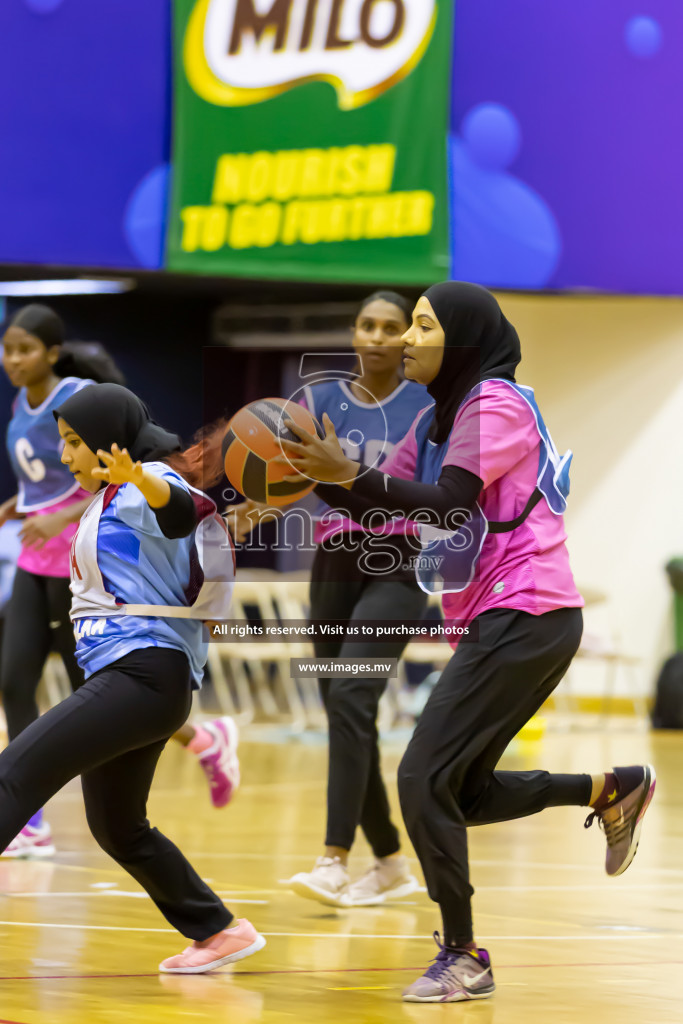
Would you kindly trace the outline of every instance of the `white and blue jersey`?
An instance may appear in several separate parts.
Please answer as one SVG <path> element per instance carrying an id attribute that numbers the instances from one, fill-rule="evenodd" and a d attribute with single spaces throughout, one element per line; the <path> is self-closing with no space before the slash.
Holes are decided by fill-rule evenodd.
<path id="1" fill-rule="evenodd" d="M 71 551 L 71 588 L 73 596 L 71 612 L 76 640 L 76 656 L 87 677 L 134 650 L 149 646 L 182 650 L 188 657 L 195 685 L 200 686 L 207 654 L 203 619 L 227 617 L 234 578 L 233 548 L 223 520 L 216 514 L 216 505 L 163 462 L 145 463 L 145 469 L 188 491 L 195 502 L 199 524 L 189 536 L 171 540 L 162 533 L 155 514 L 136 485 L 107 486 L 99 492 L 82 517 Z"/>
<path id="2" fill-rule="evenodd" d="M 68 470 L 61 462 L 62 443 L 58 433 L 53 411 L 74 393 L 94 382 L 86 379 L 68 377 L 61 380 L 41 405 L 32 409 L 27 400 L 25 387 L 19 390 L 13 405 L 13 415 L 7 430 L 6 440 L 9 457 L 18 483 L 17 511 L 24 513 L 35 512 L 49 507 L 69 497 L 79 490 L 79 485 Z"/>
<path id="3" fill-rule="evenodd" d="M 371 468 L 379 468 L 398 442 L 406 436 L 419 412 L 432 404 L 432 400 L 424 387 L 406 379 L 388 396 L 379 402 L 367 392 L 372 401 L 363 402 L 354 395 L 348 381 L 334 380 L 311 385 L 303 389 L 308 410 L 321 422 L 323 413 L 327 413 L 333 424 L 341 446 L 346 456 Z M 326 502 L 320 501 L 315 513 L 316 518 L 323 519 L 330 510 Z"/>

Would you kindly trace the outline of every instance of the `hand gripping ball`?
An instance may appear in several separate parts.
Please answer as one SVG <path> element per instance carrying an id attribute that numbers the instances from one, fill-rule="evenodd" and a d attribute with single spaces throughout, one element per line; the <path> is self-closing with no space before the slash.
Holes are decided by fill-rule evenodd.
<path id="1" fill-rule="evenodd" d="M 303 406 L 281 398 L 265 398 L 246 405 L 235 414 L 229 422 L 222 446 L 226 476 L 234 488 L 248 498 L 274 506 L 283 506 L 296 501 L 311 492 L 316 482 L 302 476 L 297 482 L 283 480 L 296 471 L 288 462 L 280 463 L 274 461 L 285 454 L 281 446 L 283 440 L 299 441 L 298 437 L 285 426 L 284 419 L 289 418 L 305 431 L 323 436 L 323 432 L 312 415 Z"/>

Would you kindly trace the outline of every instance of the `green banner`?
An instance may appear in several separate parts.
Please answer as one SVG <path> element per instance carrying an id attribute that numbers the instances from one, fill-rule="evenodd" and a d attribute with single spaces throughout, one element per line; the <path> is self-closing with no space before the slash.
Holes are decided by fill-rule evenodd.
<path id="1" fill-rule="evenodd" d="M 425 283 L 448 276 L 447 137 L 452 0 L 174 0 L 175 74 L 173 185 L 167 264 L 172 271 L 251 277 L 357 282 Z"/>

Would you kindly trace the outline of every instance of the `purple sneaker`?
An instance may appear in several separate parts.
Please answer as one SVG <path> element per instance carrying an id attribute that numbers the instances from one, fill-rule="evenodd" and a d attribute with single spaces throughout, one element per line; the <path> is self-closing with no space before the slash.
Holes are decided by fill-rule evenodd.
<path id="1" fill-rule="evenodd" d="M 226 716 L 210 722 L 203 723 L 202 727 L 214 737 L 214 744 L 197 756 L 209 782 L 212 803 L 217 808 L 223 807 L 229 803 L 240 783 L 240 769 L 237 755 L 238 737 L 237 726 L 231 717 Z"/>
<path id="2" fill-rule="evenodd" d="M 488 952 L 479 948 L 476 953 L 463 949 L 450 950 L 441 944 L 438 931 L 433 936 L 441 949 L 424 974 L 403 992 L 403 1000 L 414 1002 L 438 1002 L 463 1001 L 490 997 L 495 990 L 491 964 Z"/>
<path id="3" fill-rule="evenodd" d="M 612 768 L 619 788 L 607 798 L 616 801 L 590 813 L 584 823 L 588 829 L 596 818 L 604 832 L 607 844 L 605 869 L 608 875 L 617 876 L 624 872 L 631 863 L 637 850 L 644 816 L 654 794 L 656 783 L 655 769 L 651 764 L 639 767 L 643 779 L 625 793 L 621 791 L 625 786 L 619 786 L 621 772 L 626 769 Z M 629 773 L 635 772 L 635 767 L 627 769 Z"/>

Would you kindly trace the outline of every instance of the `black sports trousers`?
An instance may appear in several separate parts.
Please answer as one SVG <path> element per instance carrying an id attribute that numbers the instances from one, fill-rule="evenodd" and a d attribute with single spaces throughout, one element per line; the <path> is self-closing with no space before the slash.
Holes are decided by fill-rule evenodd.
<path id="1" fill-rule="evenodd" d="M 525 817 L 550 806 L 589 804 L 592 779 L 587 775 L 552 775 L 544 771 L 520 772 L 494 770 L 507 746 L 560 682 L 578 648 L 582 631 L 582 610 L 568 607 L 537 616 L 516 610 L 494 609 L 478 616 L 479 642 L 462 642 L 444 670 L 422 714 L 398 770 L 399 792 L 404 821 L 424 872 L 430 897 L 441 906 L 446 945 L 460 947 L 472 942 L 473 934 L 467 840 L 467 827 Z"/>
<path id="2" fill-rule="evenodd" d="M 329 724 L 329 753 L 326 844 L 349 850 L 353 845 L 356 829 L 360 825 L 376 857 L 388 856 L 400 850 L 399 834 L 391 819 L 389 803 L 381 771 L 377 717 L 379 701 L 389 681 L 385 678 L 320 678 L 320 689 Z M 359 566 L 357 556 L 347 550 L 319 545 L 313 564 L 310 590 L 311 620 L 336 620 L 353 625 L 384 619 L 420 621 L 426 604 L 426 595 L 417 587 L 413 570 L 399 572 L 387 577 L 365 574 Z M 399 640 L 380 644 L 361 639 L 354 641 L 339 639 L 335 641 L 314 640 L 315 657 L 359 659 L 390 657 L 400 658 L 408 640 Z M 397 537 L 396 544 L 408 557 L 413 552 Z"/>
<path id="3" fill-rule="evenodd" d="M 68 578 L 37 575 L 18 568 L 15 575 L 12 593 L 6 608 L 0 662 L 0 685 L 10 741 L 17 736 L 39 716 L 36 693 L 48 654 L 53 648 L 60 654 L 73 690 L 77 689 L 85 679 L 75 657 L 75 641 L 70 617 L 71 595 Z"/>
<path id="4" fill-rule="evenodd" d="M 229 925 L 233 917 L 172 842 L 149 824 L 146 814 L 146 802 L 158 760 L 167 740 L 186 721 L 191 705 L 191 675 L 187 657 L 179 650 L 149 647 L 132 652 L 91 676 L 75 693 L 32 723 L 0 754 L 0 849 L 4 849 L 32 815 L 69 781 L 80 774 L 88 823 L 96 842 L 144 888 L 171 925 L 191 940 L 204 940 Z"/>

